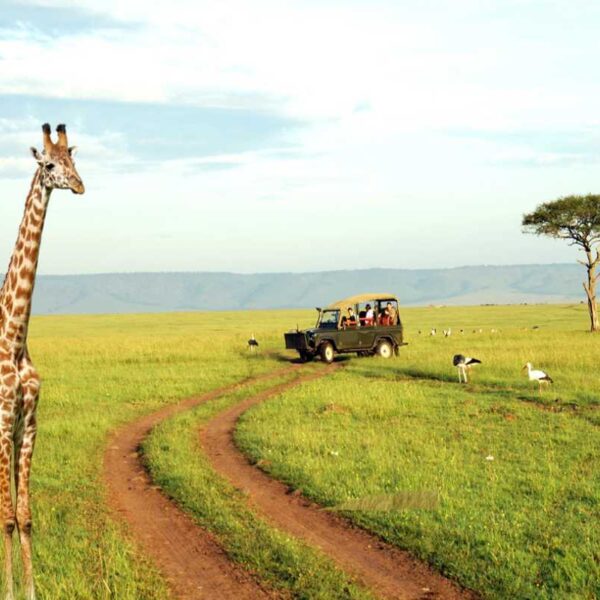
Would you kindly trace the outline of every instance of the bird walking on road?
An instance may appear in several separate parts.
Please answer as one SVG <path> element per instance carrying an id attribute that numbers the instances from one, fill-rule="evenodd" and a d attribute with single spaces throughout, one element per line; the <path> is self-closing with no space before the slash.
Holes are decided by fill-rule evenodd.
<path id="1" fill-rule="evenodd" d="M 468 383 L 467 372 L 473 364 L 481 364 L 481 360 L 471 357 L 467 357 L 461 354 L 458 354 L 453 357 L 453 364 L 456 368 L 457 366 L 459 382 L 460 384 L 464 379 L 464 383 Z"/>
<path id="2" fill-rule="evenodd" d="M 541 395 L 542 389 L 542 385 L 545 384 L 553 383 L 552 378 L 545 372 L 541 370 L 533 370 L 532 365 L 529 361 L 523 368 L 522 370 L 527 370 L 528 376 L 529 381 L 537 381 L 539 386 L 539 391 Z"/>
<path id="3" fill-rule="evenodd" d="M 255 348 L 258 348 L 259 344 L 257 340 L 255 338 L 254 333 L 252 333 L 251 337 L 248 341 L 248 346 L 250 350 L 250 351 L 254 351 Z"/>

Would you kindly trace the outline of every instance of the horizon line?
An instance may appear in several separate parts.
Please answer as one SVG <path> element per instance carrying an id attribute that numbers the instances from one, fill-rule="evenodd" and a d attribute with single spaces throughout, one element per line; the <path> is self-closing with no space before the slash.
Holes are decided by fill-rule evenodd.
<path id="1" fill-rule="evenodd" d="M 565 266 L 578 265 L 576 261 L 571 262 L 529 263 L 494 264 L 468 264 L 450 267 L 367 267 L 352 269 L 330 269 L 310 271 L 264 271 L 242 272 L 218 270 L 219 271 L 202 270 L 192 271 L 188 270 L 124 271 L 107 271 L 88 273 L 38 273 L 38 277 L 84 277 L 114 275 L 151 275 L 162 274 L 171 275 L 194 274 L 222 274 L 244 276 L 269 275 L 300 275 L 372 271 L 407 271 L 411 272 L 422 271 L 443 271 L 478 268 L 507 268 L 530 267 Z"/>

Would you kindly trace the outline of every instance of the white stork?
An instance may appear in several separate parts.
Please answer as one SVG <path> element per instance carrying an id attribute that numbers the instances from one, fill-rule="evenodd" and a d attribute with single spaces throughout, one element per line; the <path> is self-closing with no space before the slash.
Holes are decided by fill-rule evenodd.
<path id="1" fill-rule="evenodd" d="M 250 350 L 250 351 L 254 351 L 255 348 L 258 348 L 259 344 L 257 340 L 255 338 L 254 333 L 252 333 L 251 337 L 248 341 L 248 346 Z"/>
<path id="2" fill-rule="evenodd" d="M 471 357 L 467 357 L 461 354 L 458 354 L 453 356 L 453 365 L 457 367 L 458 373 L 459 383 L 462 383 L 462 379 L 466 383 L 468 382 L 467 375 L 467 370 L 471 368 L 472 365 L 477 364 L 481 364 L 481 360 Z"/>
<path id="3" fill-rule="evenodd" d="M 552 378 L 545 372 L 541 370 L 533 370 L 532 365 L 529 361 L 522 369 L 523 370 L 527 369 L 529 381 L 537 381 L 539 386 L 539 391 L 541 395 L 542 389 L 542 384 L 554 383 L 553 382 Z"/>

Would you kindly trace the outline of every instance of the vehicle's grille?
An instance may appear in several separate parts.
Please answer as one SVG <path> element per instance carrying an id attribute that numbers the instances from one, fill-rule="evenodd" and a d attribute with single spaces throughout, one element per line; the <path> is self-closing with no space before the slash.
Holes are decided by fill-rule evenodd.
<path id="1" fill-rule="evenodd" d="M 306 349 L 306 341 L 305 334 L 301 332 L 292 332 L 284 334 L 285 338 L 285 345 L 286 349 Z"/>

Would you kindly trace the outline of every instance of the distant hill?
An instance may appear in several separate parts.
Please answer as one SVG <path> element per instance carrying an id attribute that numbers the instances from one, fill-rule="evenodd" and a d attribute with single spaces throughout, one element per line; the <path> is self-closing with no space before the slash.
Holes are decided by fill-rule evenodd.
<path id="1" fill-rule="evenodd" d="M 111 313 L 281 308 L 322 306 L 340 298 L 362 292 L 379 291 L 396 293 L 403 305 L 449 304 L 458 305 L 580 301 L 583 297 L 582 282 L 585 273 L 578 264 L 552 264 L 548 265 L 481 266 L 426 270 L 374 269 L 303 273 L 283 273 L 245 274 L 200 272 L 192 273 L 151 273 L 39 276 L 36 284 L 33 311 L 37 314 Z"/>

